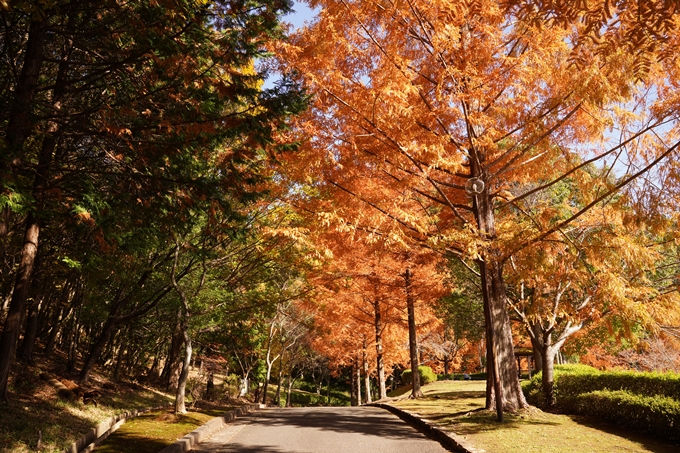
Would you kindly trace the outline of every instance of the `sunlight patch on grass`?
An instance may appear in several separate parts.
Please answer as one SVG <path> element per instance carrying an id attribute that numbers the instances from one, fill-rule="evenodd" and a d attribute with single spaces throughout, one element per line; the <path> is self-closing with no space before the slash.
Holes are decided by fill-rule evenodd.
<path id="1" fill-rule="evenodd" d="M 215 417 L 210 414 L 192 412 L 182 415 L 176 415 L 171 411 L 158 411 L 146 414 L 127 421 L 121 428 L 108 437 L 105 442 L 95 450 L 101 453 L 156 453 L 198 427 Z"/>
<path id="2" fill-rule="evenodd" d="M 532 407 L 517 414 L 506 414 L 503 425 L 497 421 L 495 412 L 484 410 L 485 400 L 485 381 L 439 381 L 423 387 L 424 398 L 415 400 L 410 399 L 392 402 L 394 406 L 415 413 L 441 429 L 453 432 L 478 448 L 495 453 L 580 453 L 584 452 L 595 453 L 628 452 L 651 453 L 677 453 L 679 446 L 656 441 L 653 437 L 621 430 L 599 423 L 593 423 L 585 418 L 546 413 Z"/>

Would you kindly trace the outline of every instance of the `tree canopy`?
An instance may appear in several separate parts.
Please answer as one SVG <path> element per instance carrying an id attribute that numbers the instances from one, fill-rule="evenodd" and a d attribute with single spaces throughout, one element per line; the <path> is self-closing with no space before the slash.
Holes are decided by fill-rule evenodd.
<path id="1" fill-rule="evenodd" d="M 678 164 L 678 5 L 674 0 L 629 1 L 408 0 L 404 1 L 310 0 L 319 15 L 300 30 L 289 31 L 280 22 L 293 6 L 288 0 L 244 0 L 96 1 L 55 0 L 49 1 L 0 1 L 0 130 L 0 289 L 3 327 L 0 342 L 0 397 L 8 399 L 14 360 L 33 361 L 39 345 L 47 355 L 63 349 L 69 371 L 85 383 L 96 366 L 115 375 L 144 376 L 176 391 L 180 413 L 192 357 L 219 362 L 225 375 L 237 374 L 244 392 L 249 380 L 263 381 L 263 402 L 271 379 L 291 382 L 308 371 L 323 380 L 350 375 L 356 404 L 371 398 L 371 378 L 384 398 L 388 374 L 424 362 L 443 372 L 487 370 L 487 408 L 513 411 L 527 405 L 519 384 L 514 346 L 531 344 L 544 375 L 543 387 L 550 402 L 553 359 L 569 345 L 625 341 L 631 345 L 678 332 Z M 471 361 L 461 355 L 483 350 Z"/>

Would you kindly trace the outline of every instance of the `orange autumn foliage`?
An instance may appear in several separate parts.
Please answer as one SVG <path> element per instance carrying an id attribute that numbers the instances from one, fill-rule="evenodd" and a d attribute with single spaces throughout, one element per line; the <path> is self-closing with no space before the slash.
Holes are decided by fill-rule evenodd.
<path id="1" fill-rule="evenodd" d="M 318 20 L 278 47 L 287 68 L 294 68 L 315 98 L 313 108 L 296 124 L 301 135 L 311 137 L 302 150 L 304 179 L 320 191 L 345 191 L 345 201 L 338 199 L 322 208 L 325 221 L 343 225 L 347 232 L 362 230 L 380 238 L 384 243 L 435 248 L 463 260 L 472 269 L 478 268 L 488 309 L 491 352 L 498 357 L 503 403 L 509 410 L 525 405 L 516 377 L 511 334 L 505 303 L 503 273 L 508 259 L 527 248 L 560 239 L 562 230 L 675 151 L 676 137 L 664 126 L 670 110 L 659 108 L 654 116 L 648 107 L 656 102 L 648 86 L 659 81 L 658 65 L 649 67 L 646 85 L 635 85 L 637 60 L 626 47 L 613 46 L 604 54 L 598 44 L 582 37 L 592 34 L 592 21 L 581 21 L 583 14 L 561 14 L 558 28 L 518 7 L 517 2 L 441 0 L 437 2 L 413 0 L 400 3 L 323 0 L 309 2 L 320 9 Z M 562 217 L 548 203 L 535 213 L 526 210 L 532 198 L 568 177 L 584 195 L 580 206 L 571 206 Z M 617 180 L 609 177 L 617 161 L 630 161 L 629 171 Z M 374 213 L 355 216 L 354 204 L 370 206 Z M 593 164 L 604 166 L 600 173 L 588 171 Z M 613 128 L 620 133 L 617 141 L 607 132 Z M 580 11 L 597 8 L 589 4 Z"/>
<path id="2" fill-rule="evenodd" d="M 315 347 L 337 365 L 349 365 L 355 361 L 358 353 L 367 352 L 371 373 L 377 373 L 376 329 L 379 329 L 385 370 L 390 370 L 396 365 L 406 368 L 408 360 L 408 331 L 406 327 L 405 298 L 403 274 L 408 265 L 414 275 L 412 287 L 416 300 L 417 318 L 418 325 L 422 332 L 436 328 L 438 321 L 433 314 L 430 304 L 446 290 L 442 276 L 437 269 L 437 261 L 431 257 L 421 256 L 408 260 L 405 253 L 399 254 L 384 250 L 379 246 L 358 240 L 352 240 L 348 234 L 330 232 L 323 236 L 325 244 L 332 253 L 333 258 L 313 280 L 318 289 L 318 312 L 317 322 L 323 335 L 315 341 Z M 379 322 L 375 317 L 379 311 Z"/>

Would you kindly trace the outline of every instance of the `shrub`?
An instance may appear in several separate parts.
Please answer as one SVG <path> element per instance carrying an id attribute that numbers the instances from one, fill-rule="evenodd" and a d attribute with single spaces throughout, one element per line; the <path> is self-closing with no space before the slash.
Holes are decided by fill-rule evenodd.
<path id="1" fill-rule="evenodd" d="M 666 396 L 651 396 L 638 395 L 622 390 L 615 391 L 605 390 L 599 390 L 575 396 L 572 408 L 574 412 L 596 416 L 626 427 L 645 430 L 671 440 L 680 440 L 680 401 Z"/>
<path id="2" fill-rule="evenodd" d="M 240 378 L 235 374 L 230 374 L 224 377 L 224 381 L 222 385 L 222 390 L 224 394 L 227 398 L 236 398 L 239 396 L 240 386 Z"/>
<path id="3" fill-rule="evenodd" d="M 431 368 L 427 366 L 419 366 L 418 370 L 420 377 L 420 384 L 424 385 L 428 384 L 437 380 L 437 375 L 433 372 Z M 402 383 L 411 383 L 411 370 L 406 368 L 401 375 Z"/>
<path id="4" fill-rule="evenodd" d="M 680 375 L 676 373 L 667 373 L 623 371 L 603 372 L 593 368 L 581 365 L 555 366 L 554 389 L 558 410 L 562 412 L 591 415 L 603 418 L 623 426 L 646 430 L 673 440 L 680 440 Z M 545 405 L 541 386 L 541 374 L 537 373 L 531 380 L 522 384 L 522 388 L 529 403 L 538 406 Z"/>
<path id="5" fill-rule="evenodd" d="M 629 371 L 621 371 L 603 372 L 585 365 L 560 365 L 555 367 L 554 377 L 556 397 L 575 397 L 582 394 L 606 389 L 628 391 L 632 393 L 651 397 L 658 396 L 666 396 L 680 401 L 680 374 L 676 373 L 643 372 Z M 522 386 L 530 391 L 536 389 L 540 391 L 541 383 L 541 373 L 537 373 L 532 379 L 530 384 Z"/>

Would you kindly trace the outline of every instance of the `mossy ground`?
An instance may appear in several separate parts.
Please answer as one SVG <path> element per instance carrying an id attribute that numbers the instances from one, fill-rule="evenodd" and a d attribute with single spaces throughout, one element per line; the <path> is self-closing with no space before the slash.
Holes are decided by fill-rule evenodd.
<path id="1" fill-rule="evenodd" d="M 680 449 L 678 445 L 656 441 L 652 436 L 619 429 L 590 418 L 547 413 L 534 408 L 527 409 L 517 414 L 506 414 L 504 423 L 498 423 L 495 412 L 484 411 L 485 381 L 439 381 L 422 387 L 425 398 L 416 400 L 404 399 L 390 403 L 395 406 L 417 414 L 442 429 L 451 431 L 462 437 L 473 446 L 494 453 L 601 453 L 624 452 L 677 453 Z"/>

